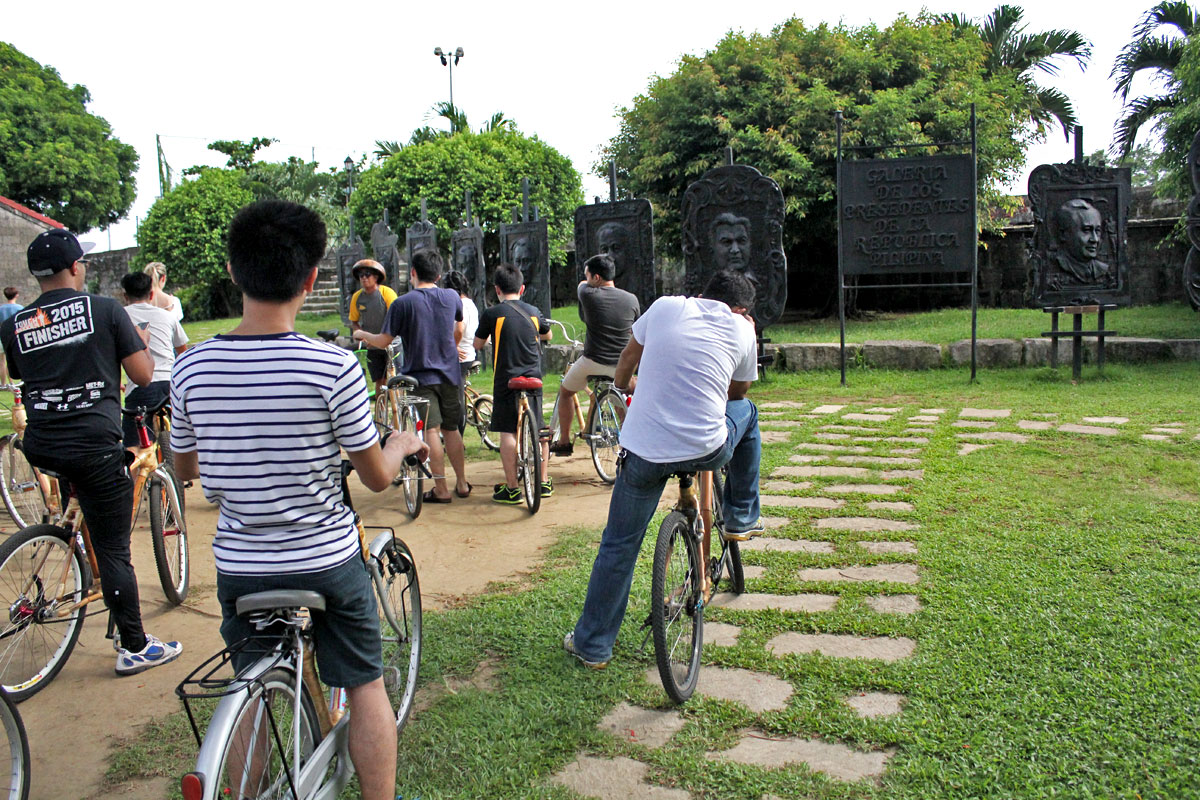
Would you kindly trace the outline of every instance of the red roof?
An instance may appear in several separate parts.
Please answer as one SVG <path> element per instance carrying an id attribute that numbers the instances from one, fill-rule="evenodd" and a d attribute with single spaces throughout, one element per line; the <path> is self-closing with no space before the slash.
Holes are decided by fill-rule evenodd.
<path id="1" fill-rule="evenodd" d="M 18 212 L 50 226 L 54 228 L 65 228 L 65 225 L 8 198 L 0 196 L 0 205 L 6 206 Z"/>

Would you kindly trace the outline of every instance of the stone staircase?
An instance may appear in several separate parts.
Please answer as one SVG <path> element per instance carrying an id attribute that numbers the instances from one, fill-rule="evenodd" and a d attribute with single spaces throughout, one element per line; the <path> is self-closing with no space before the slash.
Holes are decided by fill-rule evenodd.
<path id="1" fill-rule="evenodd" d="M 319 272 L 317 282 L 314 287 L 314 291 L 310 294 L 301 308 L 299 313 L 310 314 L 335 314 L 340 313 L 340 292 L 335 271 L 322 268 Z"/>

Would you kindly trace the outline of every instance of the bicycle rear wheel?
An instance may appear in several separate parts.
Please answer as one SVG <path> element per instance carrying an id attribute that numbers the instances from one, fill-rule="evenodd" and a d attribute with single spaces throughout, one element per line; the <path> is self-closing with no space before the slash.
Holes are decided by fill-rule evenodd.
<path id="1" fill-rule="evenodd" d="M 683 703 L 692 695 L 699 678 L 703 631 L 702 576 L 697 542 L 691 531 L 691 524 L 683 513 L 673 510 L 659 528 L 655 550 L 652 574 L 651 620 L 657 666 L 664 689 L 674 702 Z"/>
<path id="2" fill-rule="evenodd" d="M 27 736 L 21 717 L 14 704 L 5 693 L 0 692 L 0 720 L 4 723 L 0 727 L 0 732 L 4 737 L 4 742 L 0 744 L 0 798 L 7 800 L 24 800 L 28 798 L 30 782 L 30 757 Z"/>
<path id="3" fill-rule="evenodd" d="M 399 476 L 401 483 L 406 509 L 411 518 L 415 520 L 421 514 L 423 498 L 423 481 L 419 467 L 415 465 L 410 465 L 406 462 L 402 468 Z M 393 403 L 394 415 L 397 430 L 410 432 L 423 439 L 420 428 L 420 420 L 417 412 L 411 404 L 401 404 Z"/>
<path id="4" fill-rule="evenodd" d="M 517 466 L 518 477 L 526 504 L 532 514 L 539 510 L 541 498 L 541 445 L 533 413 L 526 412 L 519 414 Z"/>
<path id="5" fill-rule="evenodd" d="M 78 639 L 87 608 L 78 604 L 91 584 L 90 571 L 69 530 L 54 525 L 40 524 L 25 528 L 0 544 L 0 609 L 7 609 L 7 617 L 0 622 L 0 685 L 14 702 L 20 702 L 38 692 L 52 680 L 63 667 Z M 60 587 L 60 578 L 65 576 L 65 584 Z"/>
<path id="6" fill-rule="evenodd" d="M 481 394 L 473 405 L 474 424 L 485 447 L 493 451 L 499 451 L 498 441 L 492 438 L 489 428 L 493 410 L 493 399 L 491 395 Z"/>
<path id="7" fill-rule="evenodd" d="M 163 470 L 171 474 L 171 480 L 165 481 L 157 475 L 150 478 L 149 493 L 149 509 L 151 537 L 160 583 L 168 600 L 177 606 L 183 602 L 188 592 L 190 567 L 187 526 L 171 471 L 164 465 Z"/>
<path id="8" fill-rule="evenodd" d="M 175 485 L 181 513 L 186 513 L 186 501 L 183 482 L 176 477 L 174 469 L 174 454 L 170 446 L 170 430 L 161 425 L 157 435 L 157 443 L 159 450 L 159 461 L 168 468 Z"/>
<path id="9" fill-rule="evenodd" d="M 394 538 L 372 563 L 371 571 L 380 604 L 385 686 L 395 713 L 397 729 L 402 729 L 411 713 L 419 667 L 422 642 L 422 612 L 419 583 L 414 558 L 404 541 Z"/>
<path id="10" fill-rule="evenodd" d="M 248 693 L 242 697 L 230 735 L 224 747 L 213 797 L 260 799 L 293 797 L 289 776 L 296 776 L 322 737 L 315 708 L 307 688 L 301 684 L 300 723 L 299 727 L 300 763 L 295 765 L 295 671 L 289 667 L 278 667 L 267 672 L 250 686 Z"/>
<path id="11" fill-rule="evenodd" d="M 591 415 L 591 423 L 588 439 L 593 462 L 598 474 L 605 483 L 611 484 L 615 482 L 620 451 L 619 439 L 621 426 L 625 418 L 626 408 L 623 398 L 614 391 L 606 391 L 596 401 L 596 409 Z"/>
<path id="12" fill-rule="evenodd" d="M 9 434 L 0 441 L 0 497 L 18 529 L 42 522 L 48 510 L 47 499 L 37 474 L 29 463 L 15 434 Z"/>

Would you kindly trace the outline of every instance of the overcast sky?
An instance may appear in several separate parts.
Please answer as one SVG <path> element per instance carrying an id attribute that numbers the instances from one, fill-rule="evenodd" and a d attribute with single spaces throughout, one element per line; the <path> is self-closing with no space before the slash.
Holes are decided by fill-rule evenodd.
<path id="1" fill-rule="evenodd" d="M 646 89 L 652 76 L 671 74 L 682 54 L 704 54 L 729 30 L 766 32 L 794 14 L 808 23 L 889 24 L 899 13 L 956 12 L 979 18 L 992 11 L 997 2 L 937 0 L 857 0 L 848 3 L 766 0 L 685 4 L 609 0 L 597 3 L 527 2 L 366 3 L 356 0 L 319 4 L 214 1 L 202 3 L 64 1 L 50 13 L 29 3 L 8 10 L 1 36 L 36 61 L 54 66 L 68 83 L 84 83 L 93 97 L 89 110 L 107 119 L 119 139 L 136 147 L 141 156 L 137 199 L 127 221 L 87 235 L 103 250 L 134 245 L 135 218 L 143 218 L 158 194 L 155 135 L 160 135 L 169 164 L 177 171 L 197 163 L 224 165 L 224 156 L 204 149 L 209 141 L 264 136 L 281 140 L 262 153 L 265 160 L 283 160 L 291 154 L 339 168 L 346 156 L 370 155 L 376 139 L 406 140 L 413 129 L 426 123 L 430 106 L 449 97 L 448 72 L 432 52 L 463 47 L 465 56 L 453 71 L 454 99 L 478 128 L 497 110 L 569 157 L 584 176 L 585 196 L 607 195 L 606 182 L 590 175 L 599 147 L 618 131 L 614 112 Z M 1113 61 L 1151 0 L 1120 3 L 1102 0 L 1081 13 L 1078 3 L 1044 2 L 1028 5 L 1024 16 L 1030 31 L 1073 27 L 1094 43 L 1094 54 L 1087 72 L 1065 63 L 1059 76 L 1041 80 L 1066 92 L 1075 102 L 1089 152 L 1108 145 L 1120 110 L 1108 77 Z M 1012 191 L 1023 193 L 1028 170 L 1041 163 L 1069 160 L 1073 151 L 1059 133 L 1029 153 L 1025 173 Z"/>

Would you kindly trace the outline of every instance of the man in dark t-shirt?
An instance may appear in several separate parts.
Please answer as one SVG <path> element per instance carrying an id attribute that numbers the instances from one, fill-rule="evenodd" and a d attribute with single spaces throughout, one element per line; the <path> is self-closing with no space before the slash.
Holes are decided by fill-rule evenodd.
<path id="1" fill-rule="evenodd" d="M 29 420 L 22 444 L 31 465 L 58 473 L 72 483 L 87 525 L 100 574 L 105 602 L 113 616 L 120 637 L 116 667 L 117 675 L 135 674 L 177 658 L 183 649 L 178 642 L 162 642 L 142 630 L 137 584 L 130 556 L 130 530 L 134 488 L 125 460 L 120 419 L 120 379 L 122 366 L 131 380 L 143 387 L 152 381 L 154 365 L 146 347 L 149 331 L 137 331 L 124 309 L 114 299 L 81 292 L 86 278 L 85 250 L 71 233 L 57 228 L 40 234 L 27 250 L 28 269 L 39 281 L 43 294 L 0 326 L 0 337 L 11 376 L 24 379 L 24 400 Z"/>
<path id="2" fill-rule="evenodd" d="M 473 344 L 477 352 L 481 351 L 490 337 L 493 342 L 494 380 L 493 393 L 493 409 L 490 430 L 500 433 L 500 450 L 506 483 L 494 486 L 493 501 L 511 505 L 521 504 L 523 497 L 517 482 L 516 457 L 517 410 L 516 393 L 508 388 L 509 379 L 516 377 L 542 377 L 539 340 L 548 340 L 552 330 L 537 308 L 520 300 L 524 287 L 520 270 L 510 265 L 501 265 L 495 272 L 495 289 L 499 303 L 483 311 Z M 534 414 L 538 431 L 542 429 L 542 391 L 530 392 L 530 409 Z M 552 486 L 546 472 L 548 457 L 547 443 L 543 443 L 542 474 L 542 498 L 552 495 Z"/>
<path id="3" fill-rule="evenodd" d="M 613 376 L 621 353 L 630 338 L 632 326 L 640 314 L 640 305 L 636 296 L 615 286 L 616 264 L 610 256 L 602 254 L 589 258 L 584 265 L 585 280 L 579 284 L 577 292 L 579 301 L 580 316 L 587 328 L 583 354 L 571 367 L 561 382 L 558 401 L 559 413 L 559 429 L 553 432 L 557 440 L 550 446 L 550 452 L 564 456 L 571 455 L 573 448 L 570 429 L 574 415 L 572 411 L 576 393 L 586 388 L 589 375 Z"/>
<path id="4" fill-rule="evenodd" d="M 444 261 L 435 249 L 416 251 L 412 261 L 410 291 L 394 300 L 388 308 L 381 333 L 373 334 L 361 329 L 354 331 L 353 337 L 378 347 L 386 347 L 396 335 L 402 338 L 404 349 L 403 373 L 417 380 L 420 386 L 413 393 L 429 401 L 424 422 L 428 435 L 430 468 L 435 477 L 434 488 L 424 494 L 424 501 L 430 503 L 450 503 L 452 498 L 444 476 L 444 457 L 448 456 L 456 476 L 455 495 L 468 497 L 471 487 L 466 477 L 464 445 L 458 425 L 463 413 L 459 387 L 461 380 L 457 344 L 464 334 L 462 301 L 456 291 L 437 287 Z M 441 439 L 431 432 L 441 427 Z"/>

